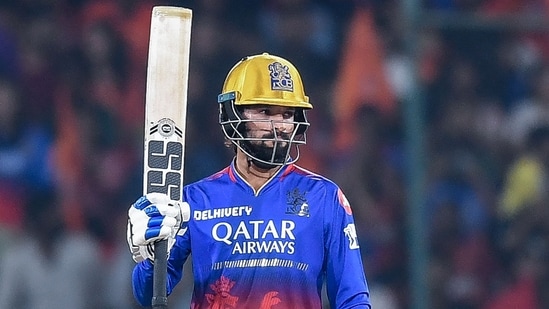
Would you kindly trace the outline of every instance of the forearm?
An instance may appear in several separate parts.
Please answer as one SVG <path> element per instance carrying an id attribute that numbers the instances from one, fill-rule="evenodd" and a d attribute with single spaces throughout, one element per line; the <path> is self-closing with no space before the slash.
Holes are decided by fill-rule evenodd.
<path id="1" fill-rule="evenodd" d="M 132 283 L 133 293 L 135 298 L 138 302 L 142 306 L 146 307 L 151 305 L 153 289 L 153 265 L 148 259 L 142 262 L 135 265 L 132 276 Z"/>

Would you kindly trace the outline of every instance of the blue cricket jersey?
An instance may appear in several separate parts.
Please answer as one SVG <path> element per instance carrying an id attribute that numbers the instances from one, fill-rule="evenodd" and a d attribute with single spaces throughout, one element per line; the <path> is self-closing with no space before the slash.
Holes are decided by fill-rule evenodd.
<path id="1" fill-rule="evenodd" d="M 233 162 L 230 166 L 212 176 L 184 187 L 183 199 L 190 204 L 191 214 L 187 232 L 182 236 L 178 236 L 168 261 L 168 295 L 182 277 L 183 265 L 189 255 L 193 254 L 194 289 L 191 308 L 227 308 L 274 309 L 321 308 L 321 287 L 325 278 L 331 308 L 370 308 L 369 292 L 365 277 L 350 205 L 340 189 L 330 180 L 292 164 L 283 167 L 257 192 L 237 173 Z M 152 296 L 153 264 L 147 260 L 136 265 L 133 272 L 133 288 L 136 299 L 143 305 L 150 305 Z"/>

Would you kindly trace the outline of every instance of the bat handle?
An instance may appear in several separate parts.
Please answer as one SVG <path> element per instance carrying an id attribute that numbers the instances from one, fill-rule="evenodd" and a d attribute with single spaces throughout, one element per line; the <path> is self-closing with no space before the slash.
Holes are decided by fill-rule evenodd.
<path id="1" fill-rule="evenodd" d="M 167 309 L 167 265 L 167 240 L 163 240 L 155 242 L 154 247 L 155 256 L 154 259 L 153 286 L 152 308 L 157 309 Z"/>

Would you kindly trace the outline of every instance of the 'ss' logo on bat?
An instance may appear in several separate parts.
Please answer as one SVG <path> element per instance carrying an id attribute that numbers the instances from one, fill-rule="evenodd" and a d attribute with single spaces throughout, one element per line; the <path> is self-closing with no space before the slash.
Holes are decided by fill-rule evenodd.
<path id="1" fill-rule="evenodd" d="M 157 132 L 160 136 L 160 138 L 149 140 L 147 144 L 147 165 L 149 169 L 146 175 L 146 189 L 148 193 L 156 192 L 166 194 L 173 200 L 180 200 L 181 196 L 183 157 L 183 143 L 176 140 L 183 137 L 182 130 L 177 127 L 174 121 L 168 118 L 164 118 L 159 120 L 156 124 L 150 127 L 149 135 L 153 136 Z"/>

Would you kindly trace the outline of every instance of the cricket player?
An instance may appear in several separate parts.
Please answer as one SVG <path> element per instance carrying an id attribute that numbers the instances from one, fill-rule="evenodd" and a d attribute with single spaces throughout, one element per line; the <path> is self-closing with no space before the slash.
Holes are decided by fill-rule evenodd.
<path id="1" fill-rule="evenodd" d="M 129 209 L 128 242 L 136 264 L 133 273 L 133 288 L 135 297 L 142 306 L 150 306 L 152 297 L 154 258 L 153 242 L 167 238 L 169 251 L 167 289 L 169 295 L 181 278 L 184 262 L 192 254 L 194 285 L 191 308 L 232 308 L 275 309 L 322 308 L 321 289 L 325 280 L 330 305 L 332 309 L 355 308 L 370 308 L 369 292 L 362 263 L 352 210 L 344 194 L 332 181 L 295 165 L 299 155 L 298 146 L 306 142 L 305 133 L 309 125 L 305 111 L 312 108 L 305 93 L 300 75 L 294 65 L 280 57 L 264 53 L 244 58 L 231 69 L 224 83 L 222 93 L 218 96 L 219 110 L 219 122 L 226 138 L 235 149 L 235 159 L 224 169 L 183 189 L 183 201 L 172 201 L 165 195 L 158 193 L 147 194 L 136 201 Z"/>

